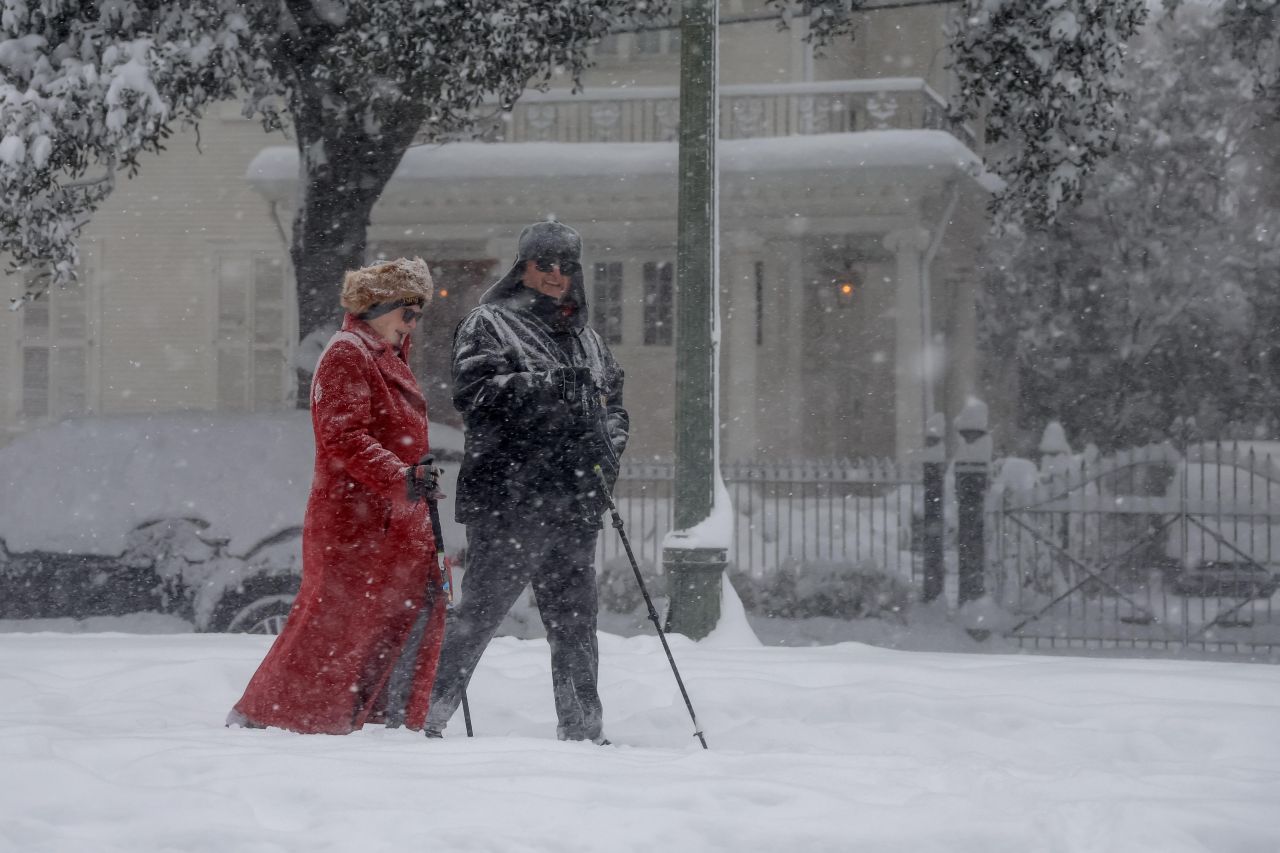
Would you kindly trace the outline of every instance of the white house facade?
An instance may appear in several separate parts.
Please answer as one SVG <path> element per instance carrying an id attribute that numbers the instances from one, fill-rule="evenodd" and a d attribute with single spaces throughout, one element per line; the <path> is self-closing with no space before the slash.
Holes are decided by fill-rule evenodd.
<path id="1" fill-rule="evenodd" d="M 954 414 L 975 384 L 974 272 L 986 201 L 996 182 L 984 171 L 972 130 L 947 123 L 943 6 L 867 12 L 855 43 L 818 58 L 804 41 L 803 21 L 786 32 L 758 16 L 762 2 L 722 2 L 720 121 L 721 436 L 725 457 L 905 456 L 920 447 L 930 413 Z M 121 186 L 86 231 L 81 283 L 0 318 L 0 429 L 6 437 L 66 416 L 192 409 L 263 410 L 292 406 L 297 321 L 287 251 L 297 179 L 297 150 L 284 135 L 269 136 L 227 104 L 203 123 L 199 139 L 180 137 Z M 452 327 L 511 260 L 517 233 L 528 222 L 553 216 L 581 230 L 592 318 L 625 367 L 635 455 L 669 457 L 673 444 L 676 201 L 678 34 L 673 29 L 617 35 L 596 48 L 597 64 L 576 95 L 565 86 L 526 94 L 510 113 L 490 116 L 480 140 L 411 148 L 375 208 L 369 232 L 369 257 L 418 254 L 432 265 L 439 291 L 419 334 L 414 367 L 428 394 L 433 420 L 457 423 L 449 401 L 448 354 Z"/>

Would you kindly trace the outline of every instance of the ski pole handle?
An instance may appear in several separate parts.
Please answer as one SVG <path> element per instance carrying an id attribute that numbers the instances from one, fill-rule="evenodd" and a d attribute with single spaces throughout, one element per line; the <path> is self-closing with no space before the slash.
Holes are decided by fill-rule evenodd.
<path id="1" fill-rule="evenodd" d="M 616 507 L 611 494 L 611 490 L 604 474 L 601 463 L 594 463 L 593 470 L 600 482 L 603 494 L 611 511 L 616 511 Z"/>

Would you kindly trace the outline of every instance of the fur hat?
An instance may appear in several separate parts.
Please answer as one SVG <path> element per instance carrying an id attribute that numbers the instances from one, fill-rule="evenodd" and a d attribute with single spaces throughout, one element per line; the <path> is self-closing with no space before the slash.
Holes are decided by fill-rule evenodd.
<path id="1" fill-rule="evenodd" d="M 420 258 L 411 259 L 401 258 L 377 263 L 346 273 L 341 294 L 341 305 L 349 314 L 360 315 L 376 304 L 403 299 L 413 301 L 420 299 L 424 305 L 431 301 L 434 290 L 434 284 L 426 263 Z"/>

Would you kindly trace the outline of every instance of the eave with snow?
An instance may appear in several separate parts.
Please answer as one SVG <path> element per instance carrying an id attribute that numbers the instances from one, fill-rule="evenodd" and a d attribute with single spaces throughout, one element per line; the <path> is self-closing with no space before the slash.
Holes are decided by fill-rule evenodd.
<path id="1" fill-rule="evenodd" d="M 604 207 L 614 217 L 627 214 L 645 218 L 672 217 L 677 189 L 677 145 L 673 142 L 646 143 L 459 142 L 442 145 L 420 145 L 407 152 L 375 211 L 374 224 L 419 224 L 470 230 L 479 222 L 459 219 L 460 212 L 502 222 L 527 220 L 527 207 L 509 203 L 514 195 L 555 211 L 565 221 L 599 220 Z M 858 133 L 729 140 L 720 143 L 722 221 L 731 229 L 736 219 L 765 217 L 765 223 L 786 228 L 785 221 L 799 217 L 854 217 L 889 227 L 916 216 L 926 197 L 950 183 L 992 192 L 999 180 L 986 171 L 980 159 L 952 134 L 937 130 L 876 130 Z M 265 149 L 252 161 L 246 177 L 266 198 L 292 206 L 296 190 L 300 160 L 296 148 L 282 146 Z"/>

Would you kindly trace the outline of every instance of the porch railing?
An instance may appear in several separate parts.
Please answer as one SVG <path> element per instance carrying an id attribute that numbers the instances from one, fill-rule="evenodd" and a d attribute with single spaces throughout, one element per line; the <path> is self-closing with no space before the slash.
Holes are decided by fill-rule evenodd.
<path id="1" fill-rule="evenodd" d="M 971 127 L 950 120 L 945 100 L 920 78 L 881 78 L 877 79 L 725 86 L 720 89 L 720 139 L 736 139 L 896 129 L 934 129 L 949 131 L 974 151 L 978 145 Z M 575 95 L 562 90 L 525 93 L 509 113 L 492 106 L 482 119 L 477 135 L 484 140 L 498 142 L 662 142 L 676 140 L 679 127 L 679 95 L 677 87 L 634 87 L 626 88 L 587 88 Z"/>

